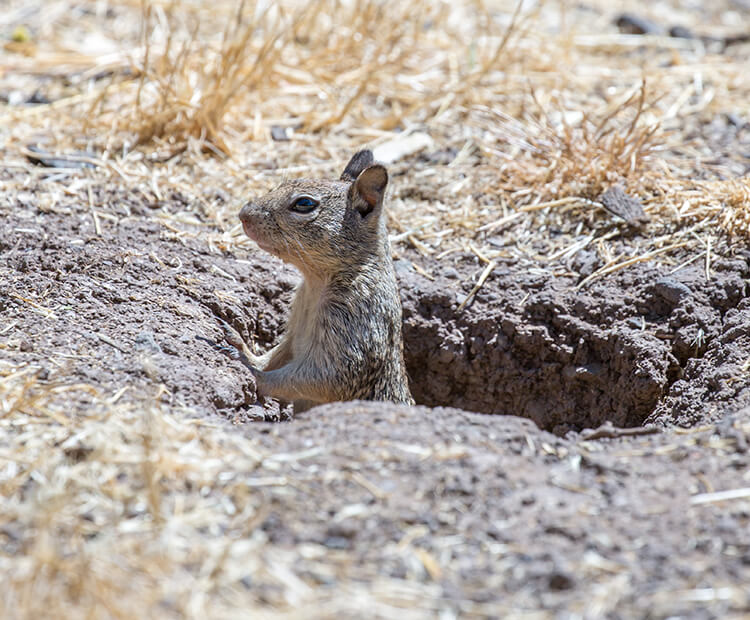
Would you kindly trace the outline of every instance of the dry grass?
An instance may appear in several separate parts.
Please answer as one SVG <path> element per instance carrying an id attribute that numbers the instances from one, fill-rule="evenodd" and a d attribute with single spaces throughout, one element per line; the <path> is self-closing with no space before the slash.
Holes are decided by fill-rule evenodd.
<path id="1" fill-rule="evenodd" d="M 384 483 L 394 473 L 389 465 L 426 463 L 437 468 L 448 459 L 464 459 L 470 446 L 459 443 L 373 445 L 366 455 L 356 455 L 362 446 L 348 446 L 346 438 L 291 452 L 270 449 L 252 437 L 252 429 L 234 428 L 169 407 L 154 394 L 131 400 L 82 385 L 56 385 L 37 380 L 34 370 L 0 363 L 0 491 L 5 499 L 0 510 L 0 615 L 9 619 L 49 617 L 70 618 L 241 618 L 250 613 L 259 618 L 321 618 L 354 617 L 366 610 L 369 618 L 457 617 L 456 608 L 471 618 L 521 614 L 510 600 L 505 607 L 455 597 L 446 600 L 440 586 L 440 571 L 452 572 L 451 558 L 460 538 L 450 527 L 433 540 L 421 521 L 404 531 L 402 542 L 371 551 L 382 562 L 399 558 L 412 567 L 406 577 L 389 576 L 371 556 L 359 565 L 348 554 L 312 541 L 292 546 L 271 538 L 275 530 L 258 527 L 273 513 L 300 513 L 306 501 L 318 521 L 317 492 L 329 498 L 342 480 L 379 500 L 343 505 L 331 520 L 334 524 L 347 514 L 363 521 L 394 501 L 359 471 L 382 471 Z M 734 454 L 737 437 L 719 435 L 711 425 L 686 431 L 658 448 L 664 453 L 702 446 L 718 454 Z M 627 568 L 612 561 L 603 569 L 583 561 L 577 568 L 591 580 L 593 592 L 611 587 L 615 593 L 632 592 L 632 583 L 609 582 L 616 575 L 627 578 Z M 514 557 L 524 549 L 495 542 L 488 553 L 496 557 L 497 579 L 511 573 Z M 623 463 L 653 455 L 654 445 L 645 441 L 619 446 Z M 722 494 L 694 495 L 695 504 L 746 499 L 747 487 L 733 488 Z M 577 601 L 581 614 L 611 607 L 604 600 Z M 668 612 L 677 604 L 658 589 L 648 595 Z M 578 445 L 582 454 L 595 459 L 602 447 L 592 439 Z M 360 465 L 349 470 L 327 463 L 328 452 Z M 747 592 L 729 583 L 737 609 L 746 604 Z M 539 437 L 548 463 L 555 449 Z M 746 419 L 734 423 L 738 433 L 750 433 Z M 432 552 L 413 542 L 427 537 Z M 524 617 L 551 617 L 526 609 Z M 566 461 L 570 447 L 558 447 Z"/>
<path id="2" fill-rule="evenodd" d="M 113 50 L 106 58 L 57 51 L 43 39 L 33 41 L 35 57 L 65 72 L 86 88 L 51 89 L 55 119 L 44 114 L 45 106 L 7 111 L 5 118 L 17 122 L 6 138 L 6 151 L 39 135 L 62 151 L 81 146 L 96 151 L 109 173 L 149 188 L 159 200 L 171 190 L 189 194 L 222 229 L 233 228 L 236 236 L 222 236 L 221 244 L 246 244 L 233 222 L 235 205 L 205 197 L 217 185 L 239 197 L 264 190 L 282 175 L 333 174 L 353 149 L 396 139 L 415 128 L 433 137 L 433 151 L 447 151 L 447 159 L 424 160 L 406 154 L 407 174 L 395 182 L 392 227 L 398 239 L 426 254 L 445 257 L 476 244 L 488 255 L 496 251 L 486 242 L 502 228 L 521 240 L 550 227 L 567 232 L 530 250 L 527 243 L 504 250 L 520 257 L 557 253 L 579 242 L 586 231 L 612 219 L 597 208 L 596 199 L 609 185 L 619 181 L 644 201 L 654 218 L 651 237 L 703 221 L 697 237 L 723 229 L 722 245 L 746 234 L 747 203 L 741 191 L 711 193 L 711 180 L 736 175 L 743 165 L 741 154 L 728 150 L 718 163 L 712 144 L 684 138 L 688 129 L 717 114 L 745 115 L 750 86 L 743 78 L 744 48 L 735 46 L 722 55 L 696 41 L 663 37 L 628 37 L 615 32 L 608 9 L 595 18 L 558 5 L 530 9 L 516 2 L 448 4 L 444 3 L 316 2 L 178 4 L 157 2 L 112 4 L 112 18 L 83 16 L 75 28 L 106 39 Z M 271 140 L 272 126 L 286 128 L 290 143 Z M 214 154 L 232 157 L 227 161 L 210 161 Z M 701 160 L 711 161 L 697 177 Z M 32 64 L 14 58 L 22 70 Z M 714 26 L 711 35 L 728 32 Z"/>
<path id="3" fill-rule="evenodd" d="M 3 574 L 0 613 L 4 618 L 44 617 L 53 609 L 56 617 L 75 617 L 82 608 L 92 617 L 131 617 L 135 609 L 160 611 L 161 617 L 192 617 L 209 613 L 206 598 L 219 587 L 222 566 L 238 553 L 245 557 L 261 540 L 251 535 L 263 506 L 262 494 L 254 493 L 247 481 L 221 474 L 231 468 L 250 477 L 263 458 L 241 436 L 224 434 L 221 427 L 202 420 L 186 418 L 150 400 L 147 405 L 117 404 L 118 399 L 83 386 L 51 386 L 37 383 L 29 371 L 3 367 L 0 388 L 0 423 L 3 428 L 0 485 L 5 501 L 1 516 L 4 539 L 17 553 L 0 557 L 0 570 Z M 70 401 L 80 403 L 77 416 L 69 416 Z M 211 534 L 219 528 L 227 535 L 226 540 Z M 197 574 L 178 567 L 201 566 Z M 249 575 L 257 570 L 246 565 Z"/>
<path id="4" fill-rule="evenodd" d="M 257 3 L 240 2 L 234 15 L 229 16 L 218 41 L 202 39 L 199 23 L 200 16 L 188 14 L 184 24 L 179 21 L 185 15 L 175 4 L 164 7 L 157 4 L 143 3 L 141 42 L 142 58 L 134 59 L 133 73 L 138 78 L 114 103 L 107 90 L 102 91 L 88 112 L 83 129 L 87 133 L 110 123 L 116 132 L 109 139 L 122 140 L 135 139 L 136 144 L 165 143 L 173 146 L 170 157 L 184 149 L 188 139 L 196 138 L 228 155 L 228 149 L 223 139 L 224 118 L 232 104 L 244 93 L 262 91 L 272 78 L 271 73 L 290 37 L 286 34 L 294 25 L 294 20 L 270 19 L 268 10 L 261 11 Z M 257 31 L 265 33 L 259 42 Z M 110 148 L 123 146 L 109 143 Z"/>
<path id="5" fill-rule="evenodd" d="M 514 119 L 496 110 L 479 109 L 474 118 L 475 125 L 486 132 L 483 149 L 494 159 L 498 190 L 513 195 L 520 183 L 531 190 L 525 203 L 532 204 L 562 199 L 572 196 L 593 200 L 613 184 L 624 183 L 633 193 L 642 194 L 648 177 L 653 175 L 657 150 L 663 149 L 664 137 L 657 121 L 647 124 L 642 122 L 649 97 L 645 83 L 625 97 L 623 101 L 601 106 L 598 110 L 572 110 L 555 101 L 551 109 L 545 109 L 531 92 L 535 108 L 525 119 Z"/>
<path id="6" fill-rule="evenodd" d="M 253 121 L 250 139 L 265 139 L 268 128 L 262 117 L 266 101 L 286 100 L 280 109 L 293 117 L 297 129 L 315 134 L 340 127 L 342 120 L 372 129 L 391 130 L 402 125 L 405 118 L 430 116 L 444 106 L 438 99 L 443 87 L 439 79 L 447 68 L 446 58 L 430 59 L 430 52 L 439 46 L 458 43 L 468 28 L 453 33 L 432 26 L 446 23 L 451 9 L 445 4 L 418 2 L 386 7 L 375 1 L 342 4 L 331 0 L 317 0 L 307 4 L 241 2 L 234 13 L 229 13 L 230 4 L 219 4 L 223 13 L 204 24 L 205 8 L 197 14 L 176 5 L 144 4 L 139 56 L 134 58 L 132 74 L 138 78 L 126 89 L 115 88 L 116 97 L 104 88 L 86 113 L 84 129 L 87 133 L 106 127 L 116 129 L 106 146 L 116 149 L 124 142 L 143 144 L 168 142 L 183 145 L 190 138 L 197 138 L 229 155 L 226 135 L 237 127 L 223 125 L 229 111 Z M 499 62 L 513 33 L 513 21 L 499 41 L 485 33 L 493 23 L 488 14 L 480 9 L 484 18 L 469 25 L 481 41 L 469 62 L 452 59 L 458 66 L 450 94 L 453 105 L 471 98 L 470 89 L 486 75 L 490 67 Z"/>
<path id="7" fill-rule="evenodd" d="M 353 459 L 360 447 L 323 445 L 296 452 L 271 451 L 239 429 L 191 415 L 160 403 L 157 394 L 130 400 L 81 385 L 55 386 L 35 378 L 33 369 L 0 365 L 0 491 L 5 499 L 0 512 L 0 616 L 10 619 L 47 617 L 132 618 L 241 618 L 250 613 L 259 618 L 297 618 L 329 618 L 357 616 L 365 609 L 369 618 L 427 618 L 460 604 L 469 614 L 486 615 L 496 608 L 470 601 L 443 601 L 438 585 L 430 579 L 383 575 L 375 562 L 357 566 L 347 552 L 334 550 L 312 541 L 294 547 L 268 539 L 275 533 L 259 527 L 272 513 L 301 510 L 300 498 L 329 493 L 338 480 L 375 494 L 381 492 L 355 469 L 349 472 L 325 463 L 328 449 Z M 414 535 L 406 531 L 401 545 L 390 543 L 383 556 L 417 562 L 420 574 L 438 570 L 435 559 L 409 542 Z M 383 458 L 382 449 L 368 456 L 368 462 L 435 459 L 435 463 L 464 454 L 403 444 L 402 450 L 420 449 Z M 344 505 L 342 513 L 378 515 L 378 503 Z"/>
<path id="8" fill-rule="evenodd" d="M 715 208 L 720 214 L 721 218 L 720 224 L 729 234 L 750 240 L 750 179 L 746 177 L 742 178 L 703 184 L 703 196 L 710 196 Z"/>

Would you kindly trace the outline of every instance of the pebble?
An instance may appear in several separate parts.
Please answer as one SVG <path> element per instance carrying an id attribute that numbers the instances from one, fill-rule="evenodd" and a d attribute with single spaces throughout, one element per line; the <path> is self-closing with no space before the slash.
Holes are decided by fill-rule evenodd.
<path id="1" fill-rule="evenodd" d="M 692 296 L 693 292 L 689 287 L 671 278 L 662 278 L 655 283 L 653 289 L 655 293 L 671 304 L 678 304 L 683 298 Z"/>

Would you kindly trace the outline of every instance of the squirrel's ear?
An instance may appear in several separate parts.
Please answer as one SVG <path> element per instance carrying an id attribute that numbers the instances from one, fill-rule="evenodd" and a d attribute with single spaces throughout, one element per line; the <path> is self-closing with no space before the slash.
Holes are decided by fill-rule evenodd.
<path id="1" fill-rule="evenodd" d="M 343 181 L 355 181 L 364 170 L 373 163 L 373 153 L 369 150 L 365 149 L 357 152 L 352 157 L 346 167 L 340 178 Z"/>
<path id="2" fill-rule="evenodd" d="M 352 187 L 352 202 L 354 206 L 360 213 L 363 217 L 367 215 L 382 203 L 388 179 L 388 175 L 385 167 L 380 164 L 373 164 L 363 170 L 356 179 Z"/>

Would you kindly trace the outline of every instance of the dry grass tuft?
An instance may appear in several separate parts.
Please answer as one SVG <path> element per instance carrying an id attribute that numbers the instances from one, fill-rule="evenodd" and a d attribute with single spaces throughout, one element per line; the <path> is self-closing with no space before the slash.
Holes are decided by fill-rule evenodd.
<path id="1" fill-rule="evenodd" d="M 730 235 L 743 237 L 750 240 L 750 178 L 746 177 L 741 179 L 734 179 L 713 184 L 708 191 L 716 195 L 725 206 L 721 220 L 721 225 Z"/>
<path id="2" fill-rule="evenodd" d="M 189 25 L 180 23 L 182 15 L 177 5 L 172 4 L 165 10 L 158 4 L 144 3 L 141 40 L 144 58 L 135 62 L 134 72 L 138 77 L 136 89 L 131 88 L 122 101 L 111 107 L 106 90 L 91 109 L 84 127 L 85 132 L 102 123 L 111 123 L 117 133 L 135 135 L 136 144 L 165 141 L 174 147 L 172 154 L 184 149 L 189 138 L 197 138 L 228 156 L 229 150 L 223 138 L 224 120 L 228 111 L 241 95 L 251 91 L 263 91 L 272 77 L 273 69 L 289 40 L 288 32 L 296 18 L 285 19 L 277 13 L 273 19 L 269 8 L 263 9 L 258 2 L 248 3 L 244 1 L 239 3 L 235 14 L 228 18 L 219 40 L 201 37 L 198 16 L 187 14 Z M 257 32 L 263 32 L 264 36 L 258 39 Z M 316 7 L 312 2 L 307 12 Z"/>
<path id="3" fill-rule="evenodd" d="M 85 115 L 84 132 L 113 128 L 121 140 L 143 144 L 166 141 L 182 150 L 189 139 L 195 137 L 225 154 L 231 153 L 225 138 L 237 128 L 226 126 L 227 115 L 236 104 L 240 115 L 253 120 L 252 139 L 265 136 L 260 127 L 266 101 L 273 98 L 294 118 L 297 129 L 317 133 L 337 129 L 344 121 L 386 131 L 402 126 L 406 119 L 425 121 L 450 106 L 474 100 L 473 90 L 492 70 L 505 60 L 512 46 L 522 3 L 518 3 L 508 26 L 499 37 L 494 32 L 495 24 L 482 3 L 475 3 L 476 14 L 459 13 L 468 23 L 451 26 L 457 16 L 448 4 L 422 1 L 389 5 L 373 1 L 342 4 L 333 0 L 316 0 L 304 6 L 288 2 L 270 4 L 242 1 L 233 14 L 219 13 L 202 23 L 202 18 L 171 3 L 166 9 L 156 3 L 144 3 L 140 40 L 143 57 L 134 60 L 133 72 L 138 84 L 124 88 L 105 89 Z M 432 51 L 445 45 L 461 47 L 468 31 L 476 38 L 469 54 L 433 55 Z M 445 91 L 444 73 L 452 73 L 450 89 Z"/>
<path id="4" fill-rule="evenodd" d="M 637 191 L 643 189 L 644 178 L 655 169 L 654 154 L 665 144 L 658 121 L 646 122 L 643 117 L 651 109 L 645 83 L 623 100 L 598 107 L 590 112 L 567 108 L 559 101 L 553 101 L 551 106 L 544 106 L 532 92 L 535 109 L 521 119 L 515 119 L 499 111 L 482 108 L 474 111 L 473 123 L 484 131 L 483 147 L 495 162 L 499 189 L 512 195 L 522 183 L 528 197 L 516 204 L 552 201 L 574 196 L 593 200 L 614 183 L 622 182 Z"/>
<path id="5" fill-rule="evenodd" d="M 207 4 L 191 7 L 147 1 L 143 3 L 138 40 L 128 71 L 115 71 L 107 85 L 70 102 L 77 127 L 107 152 L 139 145 L 155 145 L 168 151 L 155 159 L 162 160 L 184 151 L 190 139 L 197 139 L 205 150 L 231 154 L 227 138 L 242 133 L 251 140 L 264 139 L 268 131 L 264 115 L 288 114 L 297 129 L 316 133 L 333 130 L 352 121 L 389 132 L 410 117 L 425 119 L 440 112 L 448 103 L 459 104 L 474 97 L 470 89 L 503 59 L 511 42 L 520 3 L 502 38 L 488 34 L 495 24 L 480 2 L 470 24 L 478 39 L 467 57 L 430 54 L 437 46 L 462 45 L 467 26 L 447 28 L 456 18 L 448 4 L 421 1 L 386 7 L 375 1 L 342 4 L 333 0 L 316 0 L 303 6 L 293 2 L 269 3 L 242 1 L 238 6 L 220 1 L 212 12 Z M 449 69 L 453 73 L 450 93 L 445 93 L 442 77 Z"/>
<path id="6" fill-rule="evenodd" d="M 247 482 L 262 458 L 247 439 L 237 434 L 227 434 L 222 426 L 189 417 L 165 407 L 146 394 L 140 403 L 119 404 L 118 398 L 86 385 L 63 385 L 37 380 L 35 368 L 0 365 L 0 492 L 5 499 L 0 514 L 0 574 L 0 615 L 4 618 L 77 617 L 84 608 L 90 618 L 132 617 L 133 610 L 159 610 L 158 617 L 215 616 L 220 612 L 206 607 L 207 597 L 238 577 L 221 574 L 225 566 L 242 566 L 242 572 L 263 579 L 263 561 L 247 560 L 264 539 L 253 536 L 258 514 L 265 514 L 263 493 L 253 491 Z"/>

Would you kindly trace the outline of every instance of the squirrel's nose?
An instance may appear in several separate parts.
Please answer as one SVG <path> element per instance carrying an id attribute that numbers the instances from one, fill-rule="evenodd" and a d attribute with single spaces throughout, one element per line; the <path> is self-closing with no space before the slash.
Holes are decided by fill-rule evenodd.
<path id="1" fill-rule="evenodd" d="M 256 206 L 251 201 L 242 207 L 239 216 L 245 234 L 252 239 L 257 241 L 257 235 L 256 231 L 257 225 L 257 219 L 258 211 Z"/>
<path id="2" fill-rule="evenodd" d="M 251 215 L 251 211 L 254 209 L 253 204 L 250 202 L 243 206 L 239 214 L 239 218 L 242 223 L 248 223 L 250 219 Z"/>

